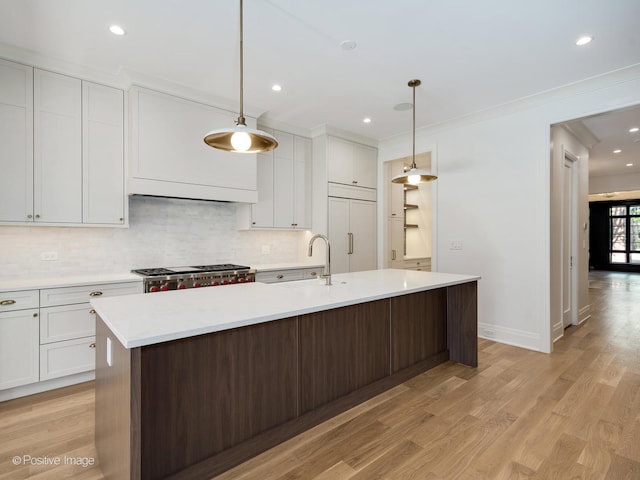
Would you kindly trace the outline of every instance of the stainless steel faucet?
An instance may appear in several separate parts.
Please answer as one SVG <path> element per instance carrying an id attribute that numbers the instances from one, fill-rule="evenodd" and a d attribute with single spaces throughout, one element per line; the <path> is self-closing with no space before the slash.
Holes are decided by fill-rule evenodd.
<path id="1" fill-rule="evenodd" d="M 308 252 L 308 256 L 312 256 L 313 252 L 313 244 L 315 240 L 319 238 L 323 239 L 326 245 L 326 256 L 324 269 L 321 277 L 325 279 L 327 285 L 332 285 L 331 279 L 330 262 L 330 245 L 328 237 L 324 235 L 320 234 L 316 234 L 310 238 Z"/>

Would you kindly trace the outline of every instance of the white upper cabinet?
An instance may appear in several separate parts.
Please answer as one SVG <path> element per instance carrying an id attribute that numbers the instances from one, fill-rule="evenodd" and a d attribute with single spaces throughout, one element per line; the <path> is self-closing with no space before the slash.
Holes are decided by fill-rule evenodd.
<path id="1" fill-rule="evenodd" d="M 125 197 L 124 185 L 125 179 L 124 148 L 124 91 L 88 82 L 82 82 L 83 116 L 83 218 L 83 223 L 120 225 L 124 223 L 125 209 Z"/>
<path id="2" fill-rule="evenodd" d="M 50 72 L 34 69 L 34 218 L 36 222 L 49 223 L 82 223 L 82 103 L 81 80 Z"/>
<path id="3" fill-rule="evenodd" d="M 143 88 L 133 87 L 130 92 L 132 138 L 131 167 L 129 186 L 129 193 L 200 199 L 254 203 L 258 200 L 256 154 L 241 154 L 222 151 L 206 145 L 203 139 L 210 130 L 234 126 L 236 118 L 231 112 Z M 247 119 L 249 127 L 255 127 L 255 121 Z"/>
<path id="4" fill-rule="evenodd" d="M 33 216 L 33 68 L 11 62 L 0 60 L 0 172 L 0 222 L 21 222 L 30 221 Z"/>
<path id="5" fill-rule="evenodd" d="M 241 205 L 238 209 L 238 227 L 242 229 L 250 228 L 269 229 L 287 229 L 291 230 L 311 228 L 311 166 L 312 156 L 311 139 L 280 131 L 261 128 L 275 136 L 279 144 L 277 148 L 273 151 L 258 155 L 258 202 L 253 205 Z"/>
<path id="6" fill-rule="evenodd" d="M 13 223 L 47 225 L 123 225 L 125 216 L 124 169 L 124 92 L 59 74 L 0 60 L 0 165 L 3 173 L 0 177 L 0 223 Z"/>
<path id="7" fill-rule="evenodd" d="M 329 182 L 345 184 L 362 187 L 373 188 L 377 188 L 377 150 L 371 147 L 335 137 L 329 136 L 328 141 L 327 173 Z"/>

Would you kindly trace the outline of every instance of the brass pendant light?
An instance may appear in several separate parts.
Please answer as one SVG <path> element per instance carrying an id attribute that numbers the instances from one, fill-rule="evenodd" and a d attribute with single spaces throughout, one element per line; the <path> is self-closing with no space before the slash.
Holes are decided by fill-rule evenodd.
<path id="1" fill-rule="evenodd" d="M 421 84 L 421 80 L 416 79 L 408 81 L 408 86 L 413 89 L 413 119 L 412 164 L 410 169 L 397 176 L 393 177 L 391 181 L 394 183 L 413 185 L 429 182 L 437 179 L 437 177 L 430 172 L 422 169 L 417 169 L 415 158 L 415 134 L 416 130 L 415 121 L 415 88 Z"/>
<path id="2" fill-rule="evenodd" d="M 204 142 L 212 147 L 230 152 L 247 153 L 265 152 L 275 149 L 278 145 L 277 140 L 271 135 L 263 131 L 247 127 L 243 109 L 243 0 L 240 0 L 240 111 L 235 127 L 214 130 L 206 134 Z"/>

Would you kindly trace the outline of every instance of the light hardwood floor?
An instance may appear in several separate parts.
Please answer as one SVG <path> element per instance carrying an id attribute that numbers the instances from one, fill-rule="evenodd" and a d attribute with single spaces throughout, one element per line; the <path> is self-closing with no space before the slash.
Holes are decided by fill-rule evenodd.
<path id="1" fill-rule="evenodd" d="M 215 480 L 315 479 L 319 480 L 490 479 L 640 479 L 640 274 L 592 273 L 590 285 L 592 317 L 580 327 L 569 327 L 550 356 L 485 340 L 479 340 L 479 368 L 475 369 L 448 362 L 427 372 L 219 476 Z M 52 458 L 77 457 L 97 458 L 93 441 L 93 387 L 90 383 L 0 404 L 0 479 L 26 478 L 49 479 L 69 478 L 102 479 L 99 466 L 14 466 L 11 460 L 15 455 Z"/>

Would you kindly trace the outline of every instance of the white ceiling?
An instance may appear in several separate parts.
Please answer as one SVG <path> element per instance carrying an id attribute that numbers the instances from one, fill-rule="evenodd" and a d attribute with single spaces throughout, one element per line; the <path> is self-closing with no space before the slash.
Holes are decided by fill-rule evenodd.
<path id="1" fill-rule="evenodd" d="M 417 127 L 451 119 L 640 62 L 640 0 L 245 0 L 245 106 L 273 121 L 311 130 L 326 124 L 378 140 L 411 130 L 411 111 L 394 111 L 394 105 L 412 100 L 407 81 L 418 77 L 423 83 L 417 90 Z M 152 77 L 221 99 L 237 110 L 238 94 L 238 1 L 227 0 L 0 0 L 0 44 L 21 49 L 141 83 Z M 106 30 L 111 23 L 118 23 L 129 32 L 123 37 L 115 37 Z M 594 36 L 592 44 L 579 48 L 573 44 L 582 33 Z M 339 44 L 346 39 L 357 43 L 357 48 L 345 52 Z M 274 81 L 284 86 L 280 94 L 270 91 Z M 374 120 L 368 125 L 361 121 L 366 115 Z"/>
<path id="2" fill-rule="evenodd" d="M 586 117 L 569 122 L 565 125 L 580 137 L 580 132 L 587 132 L 591 137 L 591 142 L 582 140 L 586 145 L 591 147 L 589 159 L 589 166 L 590 176 L 598 176 L 636 174 L 640 174 L 640 132 L 628 132 L 632 128 L 640 128 L 640 106 L 619 110 Z M 612 153 L 617 150 L 622 150 L 618 153 Z"/>

